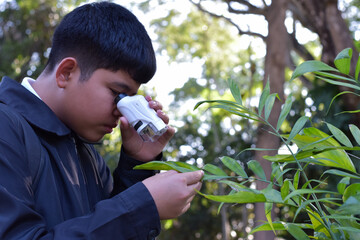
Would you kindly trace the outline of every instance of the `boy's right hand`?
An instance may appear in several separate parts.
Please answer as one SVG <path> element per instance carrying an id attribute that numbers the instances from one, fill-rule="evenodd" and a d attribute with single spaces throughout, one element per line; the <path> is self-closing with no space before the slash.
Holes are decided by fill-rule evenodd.
<path id="1" fill-rule="evenodd" d="M 170 171 L 163 173 L 158 174 L 144 180 L 143 183 L 147 188 L 152 196 L 154 200 L 161 220 L 174 218 L 179 216 L 186 212 L 189 208 L 192 200 L 196 193 L 195 189 L 200 190 L 202 184 L 201 180 L 204 174 L 203 171 L 188 172 L 184 173 L 179 173 L 171 169 Z"/>

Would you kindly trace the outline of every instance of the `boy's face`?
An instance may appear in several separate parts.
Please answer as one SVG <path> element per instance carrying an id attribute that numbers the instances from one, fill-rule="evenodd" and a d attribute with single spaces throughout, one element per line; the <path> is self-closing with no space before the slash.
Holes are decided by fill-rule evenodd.
<path id="1" fill-rule="evenodd" d="M 66 90 L 67 91 L 64 104 L 65 109 L 62 115 L 62 120 L 74 131 L 81 137 L 90 142 L 98 142 L 106 134 L 111 132 L 118 124 L 119 118 L 121 115 L 114 102 L 115 97 L 120 93 L 125 93 L 128 95 L 135 95 L 141 85 L 137 83 L 124 71 L 113 72 L 109 70 L 101 69 L 97 69 L 88 80 L 82 81 L 79 80 L 80 74 L 71 82 Z"/>

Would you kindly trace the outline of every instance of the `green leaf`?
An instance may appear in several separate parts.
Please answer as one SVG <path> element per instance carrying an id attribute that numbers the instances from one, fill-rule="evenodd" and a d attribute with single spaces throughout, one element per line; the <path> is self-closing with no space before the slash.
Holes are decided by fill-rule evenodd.
<path id="1" fill-rule="evenodd" d="M 274 94 L 270 94 L 267 98 L 265 102 L 265 106 L 264 111 L 265 118 L 267 121 L 269 117 L 273 107 L 275 100 L 275 98 L 279 95 L 276 93 L 272 93 Z"/>
<path id="2" fill-rule="evenodd" d="M 300 170 L 297 170 L 294 176 L 293 183 L 293 187 L 294 185 L 295 190 L 298 189 L 299 180 L 300 176 Z"/>
<path id="3" fill-rule="evenodd" d="M 360 193 L 360 183 L 354 183 L 352 184 L 345 189 L 343 196 L 343 202 L 346 202 L 349 197 L 359 195 Z"/>
<path id="4" fill-rule="evenodd" d="M 360 66 L 360 54 L 359 54 L 356 66 L 355 75 L 354 77 L 356 78 L 354 79 L 358 81 L 359 80 Z"/>
<path id="5" fill-rule="evenodd" d="M 250 160 L 247 164 L 250 170 L 251 169 L 260 179 L 265 180 L 266 180 L 266 176 L 264 171 L 262 167 L 258 161 L 254 160 Z"/>
<path id="6" fill-rule="evenodd" d="M 345 177 L 343 178 L 342 178 L 340 182 L 337 185 L 337 189 L 340 194 L 344 194 L 345 189 L 346 187 L 350 182 L 350 177 Z"/>
<path id="7" fill-rule="evenodd" d="M 325 236 L 330 237 L 330 233 L 329 232 L 326 228 L 324 224 L 324 222 L 321 218 L 318 212 L 314 211 L 311 210 L 310 207 L 307 207 L 306 210 L 313 226 L 315 232 L 319 232 L 324 234 Z"/>
<path id="8" fill-rule="evenodd" d="M 348 147 L 353 147 L 352 143 L 351 142 L 347 137 L 341 130 L 329 123 L 326 123 L 330 131 L 339 142 Z"/>
<path id="9" fill-rule="evenodd" d="M 328 139 L 329 135 L 316 128 L 311 127 L 309 128 L 305 128 L 303 132 L 304 135 L 296 135 L 292 141 L 301 149 L 318 148 L 316 149 L 321 150 L 317 154 L 315 150 L 313 157 L 320 162 L 325 166 L 334 167 L 345 169 L 354 172 L 356 172 L 355 166 L 346 152 L 341 149 L 346 149 L 346 147 L 340 149 L 341 145 L 333 138 L 329 138 Z M 331 150 L 332 147 L 339 148 Z M 355 151 L 355 147 L 351 149 Z M 319 141 L 322 139 L 324 141 Z"/>
<path id="10" fill-rule="evenodd" d="M 328 114 L 332 105 L 336 98 L 342 95 L 346 94 L 350 94 L 358 96 L 360 96 L 360 94 L 355 93 L 351 91 L 344 91 L 342 92 L 341 92 L 334 96 L 331 101 L 329 105 L 328 109 L 326 113 L 326 115 Z M 344 111 L 340 113 L 344 113 L 349 112 L 349 113 L 353 112 L 357 112 L 357 110 L 355 111 Z"/>
<path id="11" fill-rule="evenodd" d="M 306 61 L 299 65 L 294 71 L 290 80 L 291 81 L 296 78 L 304 74 L 309 72 L 322 71 L 331 71 L 338 72 L 338 70 L 320 61 L 314 60 L 310 60 L 312 61 Z"/>
<path id="12" fill-rule="evenodd" d="M 203 171 L 204 170 L 215 175 L 222 176 L 228 176 L 223 170 L 216 166 L 212 164 L 207 164 L 203 167 Z"/>
<path id="13" fill-rule="evenodd" d="M 275 179 L 279 184 L 280 185 L 284 184 L 283 183 L 283 170 L 282 172 L 280 164 L 274 162 L 274 163 L 271 164 L 272 168 L 271 177 L 271 181 L 273 181 Z"/>
<path id="14" fill-rule="evenodd" d="M 239 87 L 239 85 L 235 83 L 235 81 L 231 79 L 228 80 L 228 81 L 230 88 L 232 94 L 236 102 L 240 104 L 240 105 L 244 104 L 242 102 L 241 93 Z"/>
<path id="15" fill-rule="evenodd" d="M 267 200 L 267 202 L 279 203 L 283 203 L 282 196 L 281 198 L 281 193 L 273 188 L 273 184 L 269 184 L 265 189 L 260 190 L 265 196 Z"/>
<path id="16" fill-rule="evenodd" d="M 251 189 L 247 187 L 246 186 L 236 182 L 227 180 L 220 180 L 222 181 L 218 181 L 225 184 L 229 186 L 234 190 L 239 191 L 247 190 L 257 193 L 261 193 L 261 192 L 255 189 Z"/>
<path id="17" fill-rule="evenodd" d="M 254 232 L 265 231 L 272 231 L 272 227 L 267 223 L 265 223 L 255 227 L 250 233 L 251 234 L 256 233 Z M 286 230 L 284 224 L 287 224 L 283 222 L 273 222 L 273 228 L 280 231 L 282 230 Z M 306 224 L 290 223 L 298 226 L 303 229 L 313 229 L 311 224 Z"/>
<path id="18" fill-rule="evenodd" d="M 264 109 L 266 99 L 267 99 L 270 94 L 270 87 L 269 80 L 268 80 L 261 94 L 259 104 L 258 111 L 258 115 L 260 116 L 262 115 L 263 107 Z"/>
<path id="19" fill-rule="evenodd" d="M 283 200 L 284 200 L 287 195 L 289 194 L 289 189 L 290 189 L 289 187 L 290 181 L 291 180 L 287 179 L 283 182 L 285 183 L 281 186 L 281 196 Z"/>
<path id="20" fill-rule="evenodd" d="M 319 193 L 328 194 L 336 194 L 336 192 L 329 191 L 325 190 L 309 189 L 299 189 L 292 191 L 284 200 L 284 201 L 288 200 L 293 197 L 296 196 L 300 196 L 304 194 L 321 194 Z"/>
<path id="21" fill-rule="evenodd" d="M 225 166 L 229 168 L 232 171 L 238 175 L 244 178 L 248 178 L 248 176 L 243 168 L 240 164 L 239 162 L 234 159 L 227 156 L 225 156 L 221 158 L 221 160 Z"/>
<path id="22" fill-rule="evenodd" d="M 285 223 L 284 226 L 287 231 L 297 240 L 310 240 L 310 239 L 306 233 L 298 226 L 294 224 L 290 223 Z"/>
<path id="23" fill-rule="evenodd" d="M 336 210 L 336 214 L 343 215 L 356 215 L 360 214 L 360 204 L 359 197 L 360 199 L 359 190 L 358 188 L 357 191 L 352 195 L 347 198 L 343 205 L 342 205 L 337 209 Z"/>
<path id="24" fill-rule="evenodd" d="M 348 177 L 356 179 L 359 179 L 360 181 L 360 176 L 358 175 L 351 174 L 340 170 L 334 169 L 329 169 L 331 170 L 327 170 L 321 175 L 330 174 L 336 175 L 344 177 Z"/>
<path id="25" fill-rule="evenodd" d="M 352 54 L 352 50 L 351 48 L 347 48 L 343 50 L 335 57 L 334 63 L 337 69 L 342 73 L 348 75 L 350 71 L 351 62 Z"/>
<path id="26" fill-rule="evenodd" d="M 179 172 L 190 172 L 194 170 L 187 168 L 186 168 L 177 164 L 177 162 L 173 162 L 167 161 L 169 162 L 157 161 L 152 161 L 139 165 L 135 166 L 134 169 L 151 170 L 175 170 Z"/>
<path id="27" fill-rule="evenodd" d="M 175 163 L 174 161 L 174 164 L 180 167 L 186 168 L 194 171 L 202 170 L 199 167 L 189 164 L 185 162 L 176 161 Z M 171 161 L 167 162 L 170 163 L 170 162 Z"/>
<path id="28" fill-rule="evenodd" d="M 339 81 L 340 80 L 344 81 L 345 82 L 350 81 L 348 82 L 357 83 L 357 81 L 349 77 L 347 77 L 340 75 L 336 73 L 334 74 L 335 73 L 321 72 L 314 72 L 318 77 L 320 76 L 328 78 Z"/>
<path id="29" fill-rule="evenodd" d="M 264 205 L 266 220 L 267 218 L 268 222 L 272 229 L 275 235 L 275 229 L 273 225 L 272 220 L 271 214 L 273 206 L 273 203 L 267 202 L 265 202 Z"/>
<path id="30" fill-rule="evenodd" d="M 358 90 L 360 90 L 360 87 L 357 85 L 349 83 L 329 79 L 318 76 L 318 78 L 323 80 L 324 81 L 334 85 L 342 86 Z"/>
<path id="31" fill-rule="evenodd" d="M 354 124 L 350 124 L 349 127 L 350 130 L 352 134 L 358 145 L 360 145 L 360 132 L 359 128 L 355 125 Z"/>
<path id="32" fill-rule="evenodd" d="M 266 200 L 265 196 L 261 193 L 256 193 L 252 191 L 248 190 L 249 191 L 240 191 L 236 193 L 229 195 L 210 195 L 199 192 L 198 193 L 206 198 L 217 202 L 234 203 L 250 203 L 261 202 L 265 202 Z"/>
<path id="33" fill-rule="evenodd" d="M 279 117 L 277 124 L 277 129 L 278 131 L 285 120 L 291 109 L 292 103 L 292 94 L 290 94 L 287 98 L 285 102 L 285 104 L 284 104 Z"/>
<path id="34" fill-rule="evenodd" d="M 303 116 L 299 118 L 294 125 L 294 126 L 291 131 L 287 141 L 290 142 L 303 128 L 307 121 L 308 121 L 309 117 Z"/>

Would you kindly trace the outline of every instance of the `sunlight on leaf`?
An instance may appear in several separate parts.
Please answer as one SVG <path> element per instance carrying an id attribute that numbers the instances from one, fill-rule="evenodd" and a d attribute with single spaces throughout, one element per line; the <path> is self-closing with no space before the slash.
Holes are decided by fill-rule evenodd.
<path id="1" fill-rule="evenodd" d="M 343 50 L 335 57 L 334 63 L 337 69 L 342 73 L 347 75 L 350 71 L 351 62 L 352 54 L 352 50 L 351 48 L 347 48 Z"/>
<path id="2" fill-rule="evenodd" d="M 320 61 L 314 60 L 310 61 L 308 61 L 304 62 L 297 67 L 294 71 L 291 77 L 290 81 L 306 73 L 318 71 L 331 71 L 338 72 L 338 70 Z"/>

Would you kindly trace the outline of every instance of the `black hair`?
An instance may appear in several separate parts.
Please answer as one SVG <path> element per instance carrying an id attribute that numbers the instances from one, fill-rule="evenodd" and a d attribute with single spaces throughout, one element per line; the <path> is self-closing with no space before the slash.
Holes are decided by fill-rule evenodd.
<path id="1" fill-rule="evenodd" d="M 120 5 L 108 2 L 99 2 L 82 5 L 65 16 L 55 31 L 51 50 L 46 68 L 48 71 L 52 71 L 57 63 L 67 57 L 74 57 L 77 61 L 81 71 L 81 80 L 87 80 L 95 70 L 101 68 L 113 71 L 123 70 L 127 72 L 133 80 L 139 83 L 146 83 L 152 78 L 156 70 L 156 62 L 154 50 L 150 39 L 144 27 L 130 11 Z"/>

